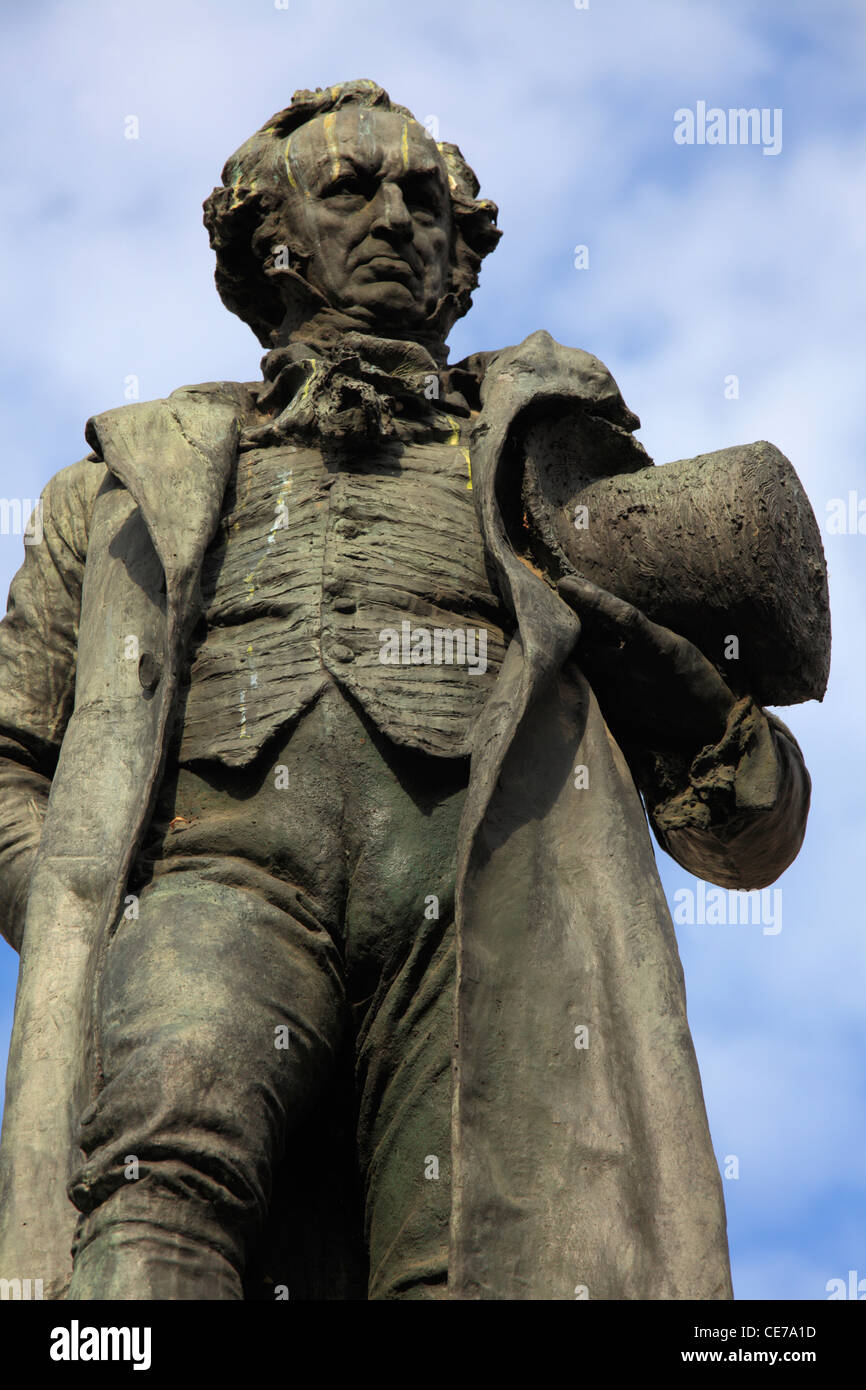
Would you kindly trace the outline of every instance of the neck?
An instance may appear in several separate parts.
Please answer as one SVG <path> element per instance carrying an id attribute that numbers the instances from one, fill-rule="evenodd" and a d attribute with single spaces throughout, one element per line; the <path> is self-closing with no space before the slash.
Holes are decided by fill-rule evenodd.
<path id="1" fill-rule="evenodd" d="M 398 342 L 411 341 L 424 348 L 439 366 L 444 366 L 448 356 L 447 346 L 438 331 L 422 327 L 408 332 L 405 325 L 385 325 L 369 316 L 347 314 L 327 306 L 301 322 L 284 323 L 274 336 L 274 346 L 279 347 L 302 343 L 326 353 L 339 348 L 341 340 L 348 332 Z"/>

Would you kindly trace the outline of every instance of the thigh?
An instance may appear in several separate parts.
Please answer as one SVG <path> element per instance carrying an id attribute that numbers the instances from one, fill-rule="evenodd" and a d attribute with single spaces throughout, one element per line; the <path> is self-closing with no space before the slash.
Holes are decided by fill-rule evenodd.
<path id="1" fill-rule="evenodd" d="M 203 1197 L 232 1207 L 237 1217 L 263 1218 L 274 1162 L 291 1130 L 301 1124 L 329 1076 L 345 1024 L 343 980 L 337 950 L 323 926 L 279 907 L 277 885 L 256 883 L 261 869 L 214 857 L 188 865 L 178 859 L 141 889 L 137 919 L 122 921 L 107 952 L 97 1005 L 103 1089 L 82 1123 L 82 1146 L 88 1159 L 76 1194 L 91 1206 L 100 1199 L 99 1185 L 111 1191 L 127 1153 L 137 1156 L 149 1186 L 163 1185 L 185 1196 L 198 1180 Z"/>

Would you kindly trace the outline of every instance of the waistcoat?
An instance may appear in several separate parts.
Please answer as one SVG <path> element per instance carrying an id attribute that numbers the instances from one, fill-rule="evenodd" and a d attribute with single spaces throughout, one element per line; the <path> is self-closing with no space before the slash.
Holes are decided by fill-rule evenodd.
<path id="1" fill-rule="evenodd" d="M 400 441 L 384 438 L 352 452 L 282 442 L 241 450 L 224 498 L 220 526 L 206 554 L 202 572 L 202 616 L 188 656 L 179 759 L 215 759 L 234 767 L 250 763 L 269 737 L 298 715 L 331 678 L 350 693 L 381 730 L 395 741 L 440 756 L 468 756 L 475 722 L 500 669 L 512 623 L 495 591 L 493 571 L 485 554 L 474 504 L 466 434 L 469 422 L 447 415 L 447 427 L 417 428 Z"/>

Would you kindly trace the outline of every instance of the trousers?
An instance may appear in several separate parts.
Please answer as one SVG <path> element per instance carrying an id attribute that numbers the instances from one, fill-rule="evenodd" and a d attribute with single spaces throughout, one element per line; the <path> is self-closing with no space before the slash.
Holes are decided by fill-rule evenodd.
<path id="1" fill-rule="evenodd" d="M 80 1118 L 81 1165 L 69 1185 L 79 1213 L 70 1299 L 235 1299 L 254 1297 L 446 1298 L 450 1205 L 450 1112 L 455 993 L 454 893 L 458 828 L 469 777 L 468 759 L 439 758 L 390 742 L 333 682 L 287 732 L 279 733 L 248 768 L 174 764 L 166 777 L 101 974 L 95 1013 L 101 1076 L 97 1097 Z M 274 1240 L 274 1224 L 282 1220 L 282 1245 Z"/>

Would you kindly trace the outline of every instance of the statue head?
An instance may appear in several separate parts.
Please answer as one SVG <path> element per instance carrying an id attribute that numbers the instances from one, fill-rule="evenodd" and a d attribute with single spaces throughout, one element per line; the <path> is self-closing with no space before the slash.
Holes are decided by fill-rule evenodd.
<path id="1" fill-rule="evenodd" d="M 290 106 L 278 113 L 225 163 L 221 185 L 205 200 L 205 220 L 217 258 L 216 283 L 223 302 L 250 326 L 264 347 L 286 342 L 313 318 L 339 329 L 419 341 L 440 357 L 451 325 L 468 310 L 483 258 L 498 242 L 495 203 L 477 198 L 479 183 L 455 145 L 436 142 L 406 108 L 393 103 L 383 89 L 369 80 L 360 80 L 321 90 L 296 92 Z"/>

